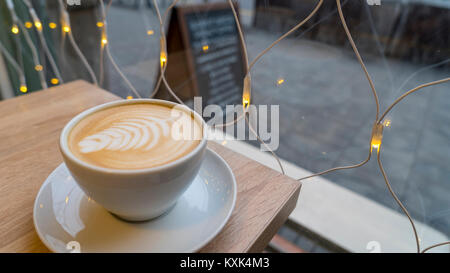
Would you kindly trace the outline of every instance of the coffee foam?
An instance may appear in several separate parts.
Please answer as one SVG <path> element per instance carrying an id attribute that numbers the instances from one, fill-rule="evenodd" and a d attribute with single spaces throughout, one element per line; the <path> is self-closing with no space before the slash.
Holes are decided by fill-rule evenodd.
<path id="1" fill-rule="evenodd" d="M 184 110 L 170 107 L 155 103 L 139 103 L 116 106 L 101 110 L 86 117 L 76 124 L 69 135 L 68 141 L 71 152 L 78 158 L 88 163 L 102 167 L 117 169 L 140 169 L 160 166 L 179 159 L 190 152 L 199 144 L 202 137 L 202 128 L 200 123 L 194 119 L 193 114 Z M 180 138 L 179 131 L 189 132 L 189 137 Z"/>

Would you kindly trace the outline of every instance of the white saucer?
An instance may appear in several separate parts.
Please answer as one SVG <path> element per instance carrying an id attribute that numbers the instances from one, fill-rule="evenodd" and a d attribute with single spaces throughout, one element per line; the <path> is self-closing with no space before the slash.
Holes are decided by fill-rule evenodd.
<path id="1" fill-rule="evenodd" d="M 192 184 L 169 212 L 151 221 L 138 223 L 126 222 L 115 217 L 84 194 L 73 179 L 64 164 L 59 165 L 43 184 L 35 200 L 33 216 L 35 228 L 42 242 L 53 252 L 72 252 L 78 248 L 82 252 L 194 252 L 202 248 L 220 232 L 229 218 L 235 205 L 237 188 L 234 176 L 230 168 L 222 158 L 211 150 L 207 150 L 204 161 L 198 175 Z"/>

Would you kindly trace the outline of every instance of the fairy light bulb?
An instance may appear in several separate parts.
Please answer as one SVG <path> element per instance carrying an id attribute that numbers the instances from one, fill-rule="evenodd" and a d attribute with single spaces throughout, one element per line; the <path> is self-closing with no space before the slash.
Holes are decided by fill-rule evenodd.
<path id="1" fill-rule="evenodd" d="M 167 61 L 167 53 L 166 55 L 165 51 L 161 51 L 160 58 L 161 67 L 164 67 L 166 65 Z"/>
<path id="2" fill-rule="evenodd" d="M 105 27 L 102 31 L 101 38 L 101 47 L 103 48 L 108 44 L 108 40 L 107 35 Z"/>
<path id="3" fill-rule="evenodd" d="M 65 33 L 69 33 L 71 31 L 70 20 L 68 13 L 65 10 L 62 14 L 61 21 L 61 28 L 64 34 Z"/>
<path id="4" fill-rule="evenodd" d="M 35 70 L 39 72 L 43 70 L 43 66 L 39 64 L 35 66 Z"/>
<path id="5" fill-rule="evenodd" d="M 50 22 L 49 25 L 50 30 L 51 29 L 55 29 L 57 26 L 57 24 L 53 22 Z"/>
<path id="6" fill-rule="evenodd" d="M 209 50 L 209 45 L 203 45 L 202 49 L 205 53 L 206 52 Z"/>
<path id="7" fill-rule="evenodd" d="M 59 83 L 59 79 L 57 78 L 52 78 L 50 82 L 54 85 L 57 85 Z"/>
<path id="8" fill-rule="evenodd" d="M 96 23 L 96 25 L 99 29 L 100 28 L 104 27 L 104 23 L 100 21 Z"/>
<path id="9" fill-rule="evenodd" d="M 160 57 L 161 67 L 164 67 L 166 65 L 167 61 L 167 55 L 165 51 L 163 50 L 161 50 Z"/>
<path id="10" fill-rule="evenodd" d="M 127 98 L 125 99 L 129 100 L 133 99 L 133 96 L 127 96 Z"/>
<path id="11" fill-rule="evenodd" d="M 285 79 L 281 77 L 277 79 L 277 85 L 282 85 L 285 81 Z"/>
<path id="12" fill-rule="evenodd" d="M 36 28 L 38 31 L 42 31 L 42 23 L 38 20 L 36 20 L 34 24 Z"/>
<path id="13" fill-rule="evenodd" d="M 384 127 L 390 127 L 391 124 L 391 120 L 390 119 L 386 119 L 383 123 Z"/>
<path id="14" fill-rule="evenodd" d="M 244 79 L 243 94 L 242 101 L 244 109 L 245 110 L 247 110 L 250 104 L 251 94 L 251 79 L 250 74 L 247 74 Z"/>
<path id="15" fill-rule="evenodd" d="M 153 30 L 149 30 L 146 32 L 148 33 L 146 34 L 150 36 L 154 34 L 154 31 Z"/>
<path id="16" fill-rule="evenodd" d="M 28 29 L 32 28 L 33 24 L 31 22 L 27 21 L 26 23 L 25 21 L 25 27 Z"/>
<path id="17" fill-rule="evenodd" d="M 11 28 L 11 32 L 14 34 L 18 34 L 19 33 L 19 29 L 17 25 L 15 23 Z"/>
<path id="18" fill-rule="evenodd" d="M 20 87 L 20 91 L 23 93 L 26 93 L 28 90 L 26 85 L 24 84 L 23 83 Z"/>
<path id="19" fill-rule="evenodd" d="M 384 125 L 380 123 L 375 123 L 372 130 L 371 148 L 371 152 L 374 149 L 378 150 L 376 151 L 378 152 L 382 143 Z"/>
<path id="20" fill-rule="evenodd" d="M 164 37 L 160 38 L 160 63 L 162 68 L 164 68 L 167 63 L 167 59 L 166 44 Z"/>

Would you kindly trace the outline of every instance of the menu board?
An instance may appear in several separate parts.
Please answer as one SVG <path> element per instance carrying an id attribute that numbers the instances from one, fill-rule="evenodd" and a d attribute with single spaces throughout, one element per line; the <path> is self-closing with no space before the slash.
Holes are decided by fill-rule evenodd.
<path id="1" fill-rule="evenodd" d="M 241 103 L 243 81 L 246 71 L 242 46 L 236 24 L 231 7 L 226 3 L 214 3 L 210 4 L 183 6 L 176 7 L 172 15 L 167 38 L 168 46 L 168 64 L 166 73 L 169 84 L 175 87 L 184 83 L 179 90 L 175 92 L 185 99 L 195 96 L 202 96 L 204 105 L 209 104 L 216 104 L 222 106 Z M 180 43 L 183 45 L 179 46 L 170 43 Z"/>

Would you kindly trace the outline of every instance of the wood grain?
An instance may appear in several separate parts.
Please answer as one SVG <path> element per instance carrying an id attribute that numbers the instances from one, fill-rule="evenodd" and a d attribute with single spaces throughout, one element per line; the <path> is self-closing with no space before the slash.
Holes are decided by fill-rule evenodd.
<path id="1" fill-rule="evenodd" d="M 62 161 L 58 146 L 59 134 L 65 124 L 77 114 L 93 106 L 107 102 L 120 99 L 114 95 L 82 81 L 77 81 L 61 86 L 0 102 L 0 252 L 49 252 L 39 239 L 34 229 L 32 217 L 34 200 L 40 187 L 47 177 Z M 209 147 L 217 152 L 228 162 L 236 177 L 238 185 L 237 203 L 231 218 L 221 233 L 202 250 L 202 252 L 261 252 L 295 207 L 301 184 L 245 157 L 233 152 L 218 144 L 210 142 Z"/>

